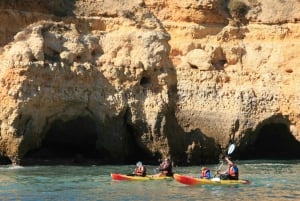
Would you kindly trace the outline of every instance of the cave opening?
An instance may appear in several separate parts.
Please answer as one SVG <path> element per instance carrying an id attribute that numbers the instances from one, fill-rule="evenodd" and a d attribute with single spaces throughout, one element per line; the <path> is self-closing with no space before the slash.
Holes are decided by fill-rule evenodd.
<path id="1" fill-rule="evenodd" d="M 134 164 L 138 161 L 140 161 L 144 163 L 145 164 L 157 165 L 157 161 L 162 157 L 160 153 L 156 152 L 155 153 L 151 153 L 149 149 L 145 147 L 141 141 L 137 140 L 137 133 L 138 133 L 134 127 L 130 125 L 127 125 L 128 135 L 128 144 L 128 148 L 129 152 L 128 157 L 126 160 L 126 163 L 129 164 Z"/>
<path id="2" fill-rule="evenodd" d="M 4 156 L 0 155 L 0 165 L 7 165 L 12 164 L 12 161 L 6 156 Z"/>
<path id="3" fill-rule="evenodd" d="M 100 163 L 103 157 L 103 153 L 97 150 L 96 144 L 98 136 L 98 131 L 96 122 L 91 118 L 87 116 L 83 117 L 79 117 L 76 119 L 65 122 L 61 120 L 56 120 L 52 123 L 45 136 L 39 149 L 30 151 L 24 158 L 28 160 L 30 159 L 36 163 L 47 163 L 51 164 L 60 163 L 74 163 L 78 164 L 93 163 Z"/>
<path id="4" fill-rule="evenodd" d="M 240 158 L 243 159 L 272 159 L 276 160 L 287 159 L 300 159 L 300 142 L 297 141 L 290 131 L 287 125 L 282 123 L 271 123 L 263 126 L 258 130 L 255 140 L 241 153 Z"/>

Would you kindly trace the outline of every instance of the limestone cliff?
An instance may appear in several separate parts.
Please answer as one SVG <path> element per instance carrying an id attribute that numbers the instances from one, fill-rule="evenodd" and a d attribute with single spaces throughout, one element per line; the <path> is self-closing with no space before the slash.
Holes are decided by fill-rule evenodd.
<path id="1" fill-rule="evenodd" d="M 0 1 L 0 20 L 5 23 L 0 27 L 0 93 L 1 99 L 0 126 L 0 150 L 2 158 L 7 158 L 14 163 L 25 163 L 28 158 L 45 158 L 62 156 L 56 152 L 64 152 L 69 157 L 80 158 L 83 154 L 110 162 L 128 162 L 145 159 L 151 161 L 168 156 L 178 163 L 196 164 L 217 161 L 219 154 L 232 142 L 237 144 L 236 154 L 242 158 L 255 157 L 259 151 L 266 152 L 265 156 L 269 156 L 272 152 L 284 156 L 299 157 L 300 125 L 300 90 L 299 67 L 300 61 L 297 56 L 300 39 L 300 2 L 296 0 L 290 2 L 265 0 L 238 1 L 204 0 L 144 0 L 96 0 L 74 1 L 62 0 L 50 2 L 45 0 L 7 1 Z M 279 147 L 279 151 L 273 148 L 274 144 Z M 270 147 L 264 146 L 270 141 Z"/>

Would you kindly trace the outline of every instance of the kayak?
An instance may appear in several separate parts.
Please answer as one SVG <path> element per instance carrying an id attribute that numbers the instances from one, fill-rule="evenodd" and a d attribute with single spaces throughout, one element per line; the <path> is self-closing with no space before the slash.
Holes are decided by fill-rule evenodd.
<path id="1" fill-rule="evenodd" d="M 219 178 L 206 179 L 193 177 L 191 176 L 176 174 L 174 174 L 174 179 L 180 183 L 188 185 L 229 185 L 246 184 L 250 184 L 250 181 L 248 180 L 222 180 Z"/>
<path id="2" fill-rule="evenodd" d="M 144 181 L 155 180 L 172 179 L 173 177 L 164 176 L 148 175 L 144 177 L 140 176 L 130 176 L 123 174 L 115 173 L 111 173 L 111 175 L 112 179 L 116 180 L 120 180 L 135 181 Z"/>

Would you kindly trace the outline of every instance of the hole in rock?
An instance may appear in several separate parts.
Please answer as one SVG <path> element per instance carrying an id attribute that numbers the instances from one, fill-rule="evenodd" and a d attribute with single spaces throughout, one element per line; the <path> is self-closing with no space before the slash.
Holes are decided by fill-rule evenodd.
<path id="1" fill-rule="evenodd" d="M 142 77 L 140 83 L 140 85 L 146 88 L 150 86 L 151 84 L 151 78 L 149 77 Z"/>
<path id="2" fill-rule="evenodd" d="M 127 159 L 126 158 L 126 163 L 131 164 L 135 164 L 137 161 L 141 161 L 142 163 L 147 164 L 157 165 L 157 162 L 160 157 L 161 159 L 161 155 L 158 153 L 152 153 L 145 147 L 136 140 L 135 131 L 135 130 L 132 126 L 128 125 L 127 126 L 128 131 L 129 137 L 128 135 L 129 139 L 128 141 L 129 155 Z"/>
<path id="3" fill-rule="evenodd" d="M 95 122 L 89 117 L 79 117 L 79 118 L 66 122 L 59 120 L 54 121 L 51 125 L 49 130 L 48 130 L 40 148 L 36 150 L 34 150 L 27 154 L 24 158 L 29 158 L 36 162 L 47 162 L 51 164 L 60 163 L 77 163 L 81 164 L 88 163 L 101 163 L 102 154 L 98 151 L 96 147 L 97 135 L 97 127 Z"/>
<path id="4" fill-rule="evenodd" d="M 227 62 L 227 60 L 222 48 L 220 47 L 219 47 L 215 49 L 213 53 L 213 57 L 211 62 L 213 66 L 214 66 L 216 70 L 223 70 L 225 65 Z"/>
<path id="5" fill-rule="evenodd" d="M 262 127 L 258 132 L 257 136 L 252 145 L 249 145 L 243 153 L 241 153 L 241 159 L 291 159 L 300 158 L 300 144 L 291 133 L 287 126 L 281 123 L 270 123 L 272 124 L 267 124 Z"/>
<path id="6" fill-rule="evenodd" d="M 12 162 L 8 157 L 4 156 L 0 156 L 0 165 L 5 165 L 12 164 Z"/>

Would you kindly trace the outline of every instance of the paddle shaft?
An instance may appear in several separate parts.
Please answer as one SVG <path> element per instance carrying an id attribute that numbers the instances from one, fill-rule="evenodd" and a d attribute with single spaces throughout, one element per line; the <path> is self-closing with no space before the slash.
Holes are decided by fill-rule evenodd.
<path id="1" fill-rule="evenodd" d="M 217 169 L 215 174 L 214 177 L 214 179 L 223 166 L 223 161 L 221 161 L 221 163 Z"/>

